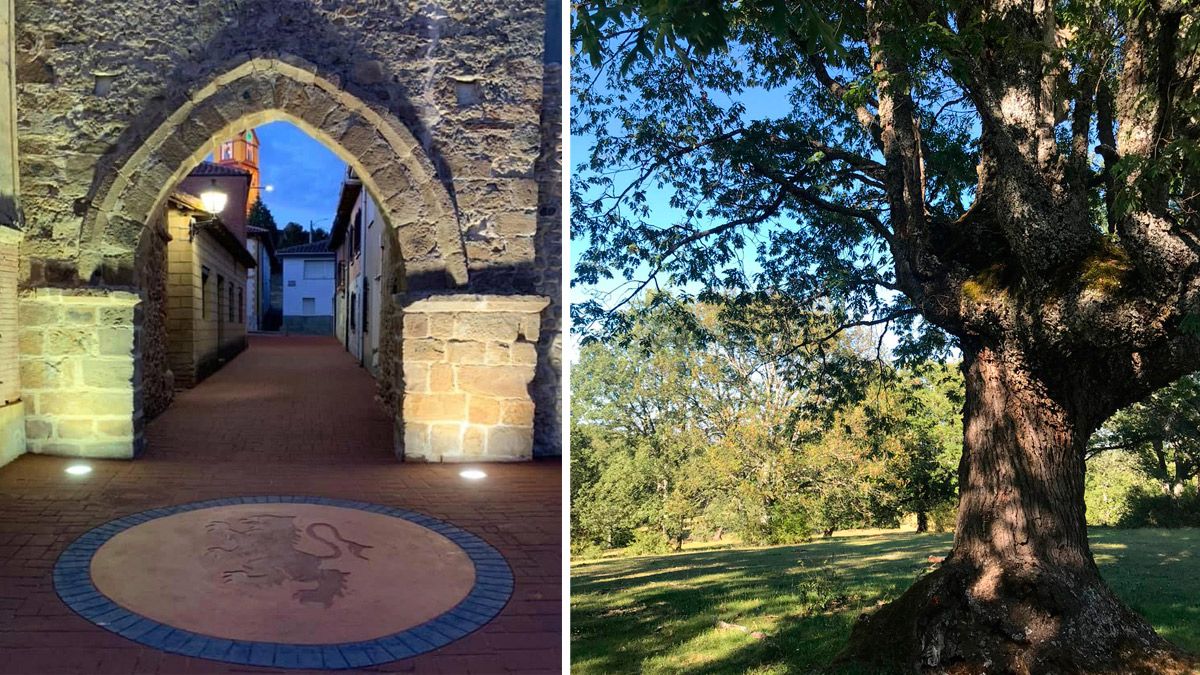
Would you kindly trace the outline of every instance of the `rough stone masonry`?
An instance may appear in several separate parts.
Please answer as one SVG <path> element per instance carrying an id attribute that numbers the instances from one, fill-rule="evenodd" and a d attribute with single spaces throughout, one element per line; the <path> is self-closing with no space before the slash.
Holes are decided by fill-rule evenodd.
<path id="1" fill-rule="evenodd" d="M 324 142 L 359 173 L 395 232 L 398 276 L 392 283 L 396 338 L 388 342 L 384 371 L 402 378 L 409 372 L 408 315 L 435 317 L 419 303 L 457 302 L 462 314 L 512 316 L 504 297 L 521 306 L 519 325 L 539 328 L 512 335 L 508 360 L 465 364 L 456 376 L 485 378 L 527 369 L 525 406 L 490 423 L 441 419 L 501 440 L 474 445 L 475 434 L 409 459 L 470 459 L 467 448 L 479 448 L 484 459 L 524 459 L 536 452 L 559 453 L 561 308 L 560 113 L 558 54 L 548 54 L 546 10 L 542 0 L 419 2 L 380 0 L 133 0 L 122 2 L 36 0 L 0 1 L 0 131 L 16 126 L 16 148 L 0 145 L 0 227 L 20 231 L 15 285 L 0 283 L 0 317 L 15 307 L 20 340 L 0 341 L 0 362 L 18 362 L 26 449 L 72 455 L 134 456 L 141 446 L 143 367 L 142 327 L 146 292 L 138 245 L 148 223 L 174 185 L 204 155 L 208 139 L 242 127 L 284 118 Z M 397 421 L 397 451 L 431 428 L 405 415 L 423 405 L 407 399 L 417 386 L 400 380 L 380 383 Z"/>

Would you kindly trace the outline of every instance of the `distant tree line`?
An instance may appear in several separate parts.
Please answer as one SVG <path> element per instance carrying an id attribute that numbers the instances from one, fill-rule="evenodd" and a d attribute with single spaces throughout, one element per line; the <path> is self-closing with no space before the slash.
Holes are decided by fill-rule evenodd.
<path id="1" fill-rule="evenodd" d="M 880 358 L 880 337 L 865 328 L 838 330 L 832 317 L 813 314 L 798 329 L 768 302 L 719 309 L 696 303 L 656 302 L 654 310 L 642 305 L 622 339 L 585 343 L 572 373 L 571 530 L 575 549 L 629 547 L 632 553 L 677 550 L 689 539 L 718 540 L 729 536 L 754 544 L 793 543 L 851 528 L 894 527 L 904 521 L 920 530 L 953 530 L 957 498 L 957 468 L 962 449 L 963 382 L 957 361 Z M 1146 526 L 1200 524 L 1196 487 L 1200 464 L 1200 379 L 1191 376 L 1116 415 L 1092 440 L 1087 490 L 1088 520 L 1093 525 Z M 838 335 L 817 345 L 805 341 L 823 323 Z"/>
<path id="2" fill-rule="evenodd" d="M 280 230 L 270 210 L 261 199 L 256 199 L 250 210 L 247 220 L 247 225 L 257 227 L 270 231 L 273 245 L 278 249 L 325 240 L 329 238 L 329 232 L 322 228 L 309 229 L 296 222 L 289 222 Z"/>

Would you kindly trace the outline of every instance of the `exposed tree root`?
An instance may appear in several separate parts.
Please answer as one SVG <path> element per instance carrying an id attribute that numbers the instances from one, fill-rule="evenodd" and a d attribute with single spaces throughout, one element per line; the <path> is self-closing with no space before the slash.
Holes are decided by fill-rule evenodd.
<path id="1" fill-rule="evenodd" d="M 950 558 L 942 567 L 919 580 L 898 599 L 859 619 L 836 663 L 841 666 L 860 665 L 876 672 L 969 674 L 1012 673 L 1016 675 L 1133 674 L 1200 674 L 1200 662 L 1159 637 L 1147 623 L 1124 605 L 1093 571 L 1072 572 L 1042 568 L 1002 569 L 997 565 L 982 569 Z"/>

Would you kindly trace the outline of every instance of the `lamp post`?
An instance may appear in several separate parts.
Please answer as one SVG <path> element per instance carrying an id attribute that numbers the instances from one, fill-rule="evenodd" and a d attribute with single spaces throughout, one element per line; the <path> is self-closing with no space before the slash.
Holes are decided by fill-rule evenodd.
<path id="1" fill-rule="evenodd" d="M 194 241 L 195 234 L 201 225 L 216 220 L 218 215 L 224 208 L 228 199 L 228 195 L 218 189 L 215 179 L 213 179 L 209 189 L 201 192 L 200 197 L 202 207 L 210 216 L 202 220 L 197 220 L 193 215 L 189 228 L 189 242 Z"/>

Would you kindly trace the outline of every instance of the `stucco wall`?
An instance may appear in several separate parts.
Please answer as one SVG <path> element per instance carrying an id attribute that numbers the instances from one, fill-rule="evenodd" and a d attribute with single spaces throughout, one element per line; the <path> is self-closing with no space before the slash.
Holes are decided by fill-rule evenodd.
<path id="1" fill-rule="evenodd" d="M 283 258 L 283 314 L 285 318 L 310 316 L 333 317 L 333 298 L 335 278 L 321 279 L 304 279 L 304 260 L 320 260 L 336 266 L 336 262 L 332 256 L 316 258 L 289 257 Z M 303 306 L 303 298 L 313 298 L 315 310 L 311 312 L 305 312 Z"/>
<path id="2" fill-rule="evenodd" d="M 19 366 L 18 315 L 17 288 L 18 252 L 21 236 L 19 231 L 0 225 L 0 466 L 7 463 L 25 451 L 24 418 L 24 405 L 21 399 L 21 387 Z"/>
<path id="3" fill-rule="evenodd" d="M 230 359 L 244 348 L 246 327 L 236 310 L 237 289 L 245 289 L 246 269 L 206 231 L 200 230 L 189 243 L 189 217 L 171 209 L 166 215 L 171 240 L 168 244 L 169 274 L 168 292 L 169 296 L 168 329 L 171 357 L 170 362 L 178 387 L 191 387 L 220 367 L 222 359 Z M 230 322 L 228 310 L 228 284 L 234 287 L 235 320 Z M 218 299 L 218 280 L 221 276 L 225 279 L 226 288 Z M 209 269 L 208 279 L 204 280 L 204 266 Z"/>

